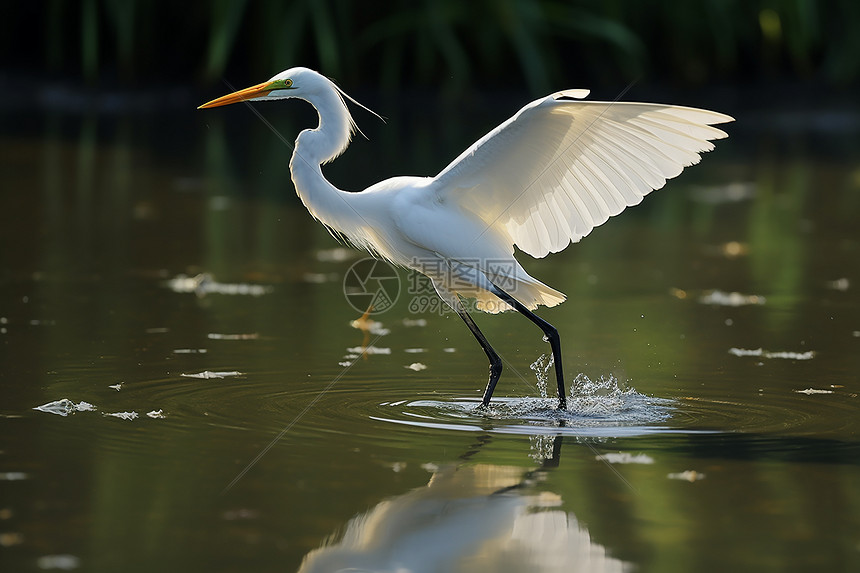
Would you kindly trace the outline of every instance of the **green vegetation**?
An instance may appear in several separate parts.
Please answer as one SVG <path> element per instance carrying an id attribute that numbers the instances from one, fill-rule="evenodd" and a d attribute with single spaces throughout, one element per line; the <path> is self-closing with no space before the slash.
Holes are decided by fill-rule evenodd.
<path id="1" fill-rule="evenodd" d="M 391 87 L 442 85 L 454 94 L 474 85 L 501 87 L 513 83 L 538 93 L 551 89 L 562 79 L 578 78 L 592 85 L 625 83 L 637 79 L 695 85 L 710 82 L 755 82 L 803 79 L 838 85 L 855 84 L 860 66 L 860 4 L 852 0 L 704 0 L 700 1 L 544 0 L 429 0 L 368 3 L 355 0 L 217 0 L 185 3 L 125 0 L 48 0 L 42 3 L 12 3 L 0 25 L 4 68 L 82 78 L 94 85 L 118 82 L 134 85 L 191 78 L 211 83 L 225 76 L 243 80 L 261 77 L 293 65 L 311 65 L 348 84 Z"/>

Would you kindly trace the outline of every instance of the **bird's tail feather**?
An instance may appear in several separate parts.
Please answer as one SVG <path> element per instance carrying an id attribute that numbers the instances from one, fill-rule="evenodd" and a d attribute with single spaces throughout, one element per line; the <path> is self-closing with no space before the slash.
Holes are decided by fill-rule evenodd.
<path id="1" fill-rule="evenodd" d="M 566 295 L 532 278 L 533 282 L 517 281 L 508 288 L 502 288 L 529 309 L 534 311 L 539 305 L 550 307 L 558 305 L 566 300 Z M 495 295 L 485 290 L 476 293 L 476 309 L 493 314 L 513 310 L 511 306 L 501 300 Z"/>

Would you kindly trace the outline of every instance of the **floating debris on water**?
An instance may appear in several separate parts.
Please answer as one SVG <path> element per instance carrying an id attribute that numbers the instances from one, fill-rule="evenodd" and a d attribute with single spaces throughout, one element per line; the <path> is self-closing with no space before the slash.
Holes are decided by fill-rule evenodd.
<path id="1" fill-rule="evenodd" d="M 686 291 L 678 288 L 673 287 L 669 289 L 669 294 L 674 297 L 680 299 L 686 299 L 688 295 Z"/>
<path id="2" fill-rule="evenodd" d="M 699 298 L 699 302 L 703 304 L 722 306 L 727 306 L 736 307 L 750 305 L 763 305 L 766 301 L 765 297 L 760 295 L 748 295 L 736 292 L 725 292 L 718 290 L 713 290 L 705 293 Z"/>
<path id="3" fill-rule="evenodd" d="M 160 410 L 154 410 L 146 413 L 146 416 L 150 418 L 157 419 L 162 419 L 166 418 L 166 415 L 164 414 L 162 409 L 158 409 Z"/>
<path id="4" fill-rule="evenodd" d="M 29 478 L 28 474 L 24 472 L 17 472 L 13 471 L 11 472 L 0 472 L 0 481 L 18 481 L 25 480 Z"/>
<path id="5" fill-rule="evenodd" d="M 816 389 L 811 387 L 803 390 L 794 390 L 794 392 L 808 395 L 821 394 L 833 394 L 834 392 L 833 390 L 821 389 Z"/>
<path id="6" fill-rule="evenodd" d="M 827 281 L 827 287 L 835 290 L 842 291 L 847 291 L 850 286 L 850 282 L 848 278 L 841 278 L 831 281 Z"/>
<path id="7" fill-rule="evenodd" d="M 419 353 L 423 353 L 427 352 L 427 349 L 423 348 L 408 348 L 403 350 L 405 351 L 403 352 L 414 354 Z"/>
<path id="8" fill-rule="evenodd" d="M 787 351 L 768 351 L 761 348 L 755 349 L 744 349 L 733 347 L 728 350 L 728 353 L 739 357 L 752 356 L 756 357 L 773 358 L 796 360 L 810 360 L 816 355 L 814 351 L 799 352 Z"/>
<path id="9" fill-rule="evenodd" d="M 68 399 L 62 399 L 57 401 L 52 402 L 33 408 L 35 410 L 49 413 L 64 416 L 77 412 L 86 411 L 95 411 L 95 406 L 87 402 L 83 401 L 77 404 Z"/>
<path id="10" fill-rule="evenodd" d="M 456 348 L 450 347 L 446 348 L 443 348 L 442 351 L 448 353 L 454 353 L 457 351 Z"/>
<path id="11" fill-rule="evenodd" d="M 206 370 L 202 372 L 190 374 L 182 373 L 179 376 L 183 377 L 205 379 L 218 379 L 235 376 L 240 376 L 244 373 L 237 371 L 219 371 L 215 372 Z"/>
<path id="12" fill-rule="evenodd" d="M 329 282 L 334 282 L 339 280 L 339 275 L 335 273 L 328 273 L 306 272 L 302 275 L 303 282 L 314 284 L 321 284 Z"/>
<path id="13" fill-rule="evenodd" d="M 383 348 L 372 346 L 358 346 L 356 347 L 347 348 L 347 352 L 351 353 L 375 355 L 376 354 L 384 354 L 391 355 L 391 348 Z"/>
<path id="14" fill-rule="evenodd" d="M 724 257 L 729 259 L 747 255 L 749 253 L 749 249 L 748 245 L 737 241 L 730 241 L 714 247 L 706 248 L 705 251 L 707 254 Z"/>
<path id="15" fill-rule="evenodd" d="M 115 389 L 113 390 L 120 391 L 121 390 L 123 383 L 121 382 L 114 385 L 109 385 L 108 388 Z"/>
<path id="16" fill-rule="evenodd" d="M 17 532 L 2 532 L 0 535 L 0 547 L 10 547 L 22 544 L 24 541 L 24 536 Z"/>
<path id="17" fill-rule="evenodd" d="M 350 326 L 368 333 L 380 336 L 384 336 L 390 334 L 390 330 L 384 327 L 383 323 L 367 318 L 361 317 L 350 322 Z"/>
<path id="18" fill-rule="evenodd" d="M 809 351 L 800 353 L 796 352 L 788 351 L 779 351 L 775 352 L 766 352 L 764 356 L 767 358 L 777 358 L 797 360 L 809 360 L 813 358 L 815 354 L 814 351 Z"/>
<path id="19" fill-rule="evenodd" d="M 125 420 L 133 420 L 139 417 L 137 412 L 133 411 L 128 411 L 124 412 L 106 413 L 102 415 L 110 417 L 114 417 Z"/>
<path id="20" fill-rule="evenodd" d="M 325 249 L 316 251 L 315 256 L 316 259 L 321 262 L 343 262 L 357 257 L 359 253 L 355 250 L 338 247 L 339 248 Z"/>
<path id="21" fill-rule="evenodd" d="M 406 368 L 415 371 L 422 371 L 427 369 L 427 366 L 422 363 L 416 362 L 404 367 Z"/>
<path id="22" fill-rule="evenodd" d="M 167 281 L 166 286 L 177 293 L 194 293 L 198 296 L 204 296 L 208 294 L 243 295 L 259 296 L 273 292 L 273 286 L 243 283 L 218 283 L 210 273 L 201 273 L 194 276 L 188 276 L 182 273 Z"/>
<path id="23" fill-rule="evenodd" d="M 695 470 L 686 470 L 686 471 L 675 473 L 671 473 L 666 476 L 670 479 L 687 481 L 692 483 L 701 480 L 705 478 L 705 474 L 698 472 Z"/>
<path id="24" fill-rule="evenodd" d="M 425 327 L 427 324 L 427 320 L 422 318 L 418 319 L 414 319 L 404 318 L 402 321 L 403 325 L 407 327 Z"/>
<path id="25" fill-rule="evenodd" d="M 757 188 L 755 182 L 736 182 L 723 185 L 705 186 L 696 186 L 691 189 L 691 195 L 694 200 L 701 203 L 712 204 L 718 204 L 738 202 L 751 199 L 755 197 Z"/>
<path id="26" fill-rule="evenodd" d="M 615 453 L 608 453 L 595 456 L 596 460 L 614 464 L 651 464 L 655 463 L 655 460 L 646 454 L 638 454 L 634 455 L 626 452 L 619 452 Z"/>
<path id="27" fill-rule="evenodd" d="M 259 511 L 243 508 L 233 510 L 227 510 L 222 513 L 222 518 L 229 521 L 234 520 L 251 520 L 259 517 Z"/>
<path id="28" fill-rule="evenodd" d="M 212 333 L 208 333 L 207 336 L 208 339 L 217 340 L 255 340 L 259 338 L 259 333 L 246 333 L 230 334 Z"/>
<path id="29" fill-rule="evenodd" d="M 37 568 L 44 570 L 56 569 L 63 570 L 73 570 L 79 568 L 80 564 L 80 559 L 74 555 L 62 554 L 56 555 L 48 555 L 39 557 L 36 562 Z"/>
<path id="30" fill-rule="evenodd" d="M 180 348 L 178 349 L 174 349 L 173 352 L 175 354 L 205 354 L 208 350 L 205 348 Z"/>

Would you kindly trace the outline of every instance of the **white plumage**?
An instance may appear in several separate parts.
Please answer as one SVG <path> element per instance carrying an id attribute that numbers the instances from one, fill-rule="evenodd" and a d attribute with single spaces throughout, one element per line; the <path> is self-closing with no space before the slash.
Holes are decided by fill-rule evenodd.
<path id="1" fill-rule="evenodd" d="M 336 233 L 377 256 L 428 275 L 442 299 L 462 316 L 500 373 L 502 363 L 466 312 L 460 297 L 475 297 L 477 309 L 494 313 L 515 308 L 539 325 L 551 340 L 556 330 L 529 311 L 540 305 L 555 306 L 566 296 L 530 276 L 514 257 L 514 246 L 537 258 L 562 250 L 606 221 L 700 160 L 701 153 L 713 149 L 712 141 L 727 135 L 711 125 L 732 121 L 728 115 L 689 107 L 643 103 L 583 101 L 588 90 L 564 90 L 530 103 L 461 154 L 435 177 L 395 177 L 358 192 L 342 192 L 324 178 L 320 166 L 346 150 L 356 126 L 345 104 L 346 95 L 330 80 L 307 68 L 291 68 L 258 85 L 209 102 L 203 108 L 250 100 L 301 98 L 311 103 L 319 113 L 319 127 L 299 133 L 290 165 L 295 190 L 312 215 Z M 561 403 L 563 399 L 560 355 L 557 342 L 553 346 Z M 498 377 L 493 372 L 484 399 L 486 405 Z"/>

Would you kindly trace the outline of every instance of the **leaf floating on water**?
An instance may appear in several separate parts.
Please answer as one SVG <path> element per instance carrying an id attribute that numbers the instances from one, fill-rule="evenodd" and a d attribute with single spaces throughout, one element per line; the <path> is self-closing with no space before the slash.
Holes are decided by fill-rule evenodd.
<path id="1" fill-rule="evenodd" d="M 160 410 L 154 410 L 147 413 L 146 416 L 150 418 L 157 419 L 163 419 L 167 417 L 163 413 L 163 409 L 158 409 Z"/>
<path id="2" fill-rule="evenodd" d="M 404 367 L 406 368 L 415 371 L 421 371 L 427 369 L 427 365 L 417 362 L 416 362 Z"/>
<path id="3" fill-rule="evenodd" d="M 809 360 L 814 357 L 815 352 L 810 350 L 802 353 L 790 351 L 768 351 L 761 348 L 755 349 L 744 349 L 733 347 L 728 350 L 728 353 L 738 357 L 751 356 L 770 358 L 776 358 L 796 360 Z"/>
<path id="4" fill-rule="evenodd" d="M 684 481 L 688 481 L 692 483 L 701 480 L 705 478 L 705 474 L 698 472 L 694 470 L 686 470 L 686 471 L 675 473 L 671 473 L 667 475 L 668 479 L 680 480 Z"/>
<path id="5" fill-rule="evenodd" d="M 244 373 L 237 371 L 219 371 L 215 372 L 206 370 L 202 372 L 190 374 L 182 373 L 179 375 L 183 377 L 205 379 L 219 379 L 234 376 L 240 376 Z"/>
<path id="6" fill-rule="evenodd" d="M 646 454 L 638 454 L 634 455 L 626 452 L 619 452 L 615 453 L 608 453 L 595 456 L 596 460 L 614 464 L 651 464 L 655 463 L 655 460 Z"/>
<path id="7" fill-rule="evenodd" d="M 831 394 L 835 392 L 833 390 L 821 389 L 816 389 L 811 387 L 803 390 L 794 390 L 794 392 L 808 395 L 821 394 Z"/>
<path id="8" fill-rule="evenodd" d="M 703 304 L 721 306 L 727 306 L 736 307 L 750 305 L 763 305 L 766 301 L 765 297 L 760 295 L 747 295 L 736 292 L 725 292 L 717 290 L 705 292 L 699 299 L 699 302 Z"/>
<path id="9" fill-rule="evenodd" d="M 133 420 L 139 417 L 136 411 L 131 411 L 129 412 L 103 413 L 106 416 L 119 418 L 125 420 Z"/>
<path id="10" fill-rule="evenodd" d="M 64 416 L 81 411 L 91 411 L 95 410 L 95 406 L 87 402 L 83 401 L 77 404 L 67 399 L 62 399 L 57 401 L 52 402 L 33 408 L 35 410 Z"/>

